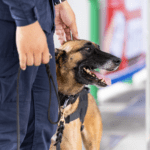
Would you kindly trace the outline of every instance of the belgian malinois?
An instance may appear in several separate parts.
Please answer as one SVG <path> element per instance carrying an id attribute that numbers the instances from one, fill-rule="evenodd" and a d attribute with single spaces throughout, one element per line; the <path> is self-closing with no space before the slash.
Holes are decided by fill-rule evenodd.
<path id="1" fill-rule="evenodd" d="M 121 61 L 122 60 L 110 54 L 104 52 L 100 50 L 100 47 L 96 44 L 92 42 L 84 40 L 76 40 L 74 41 L 69 41 L 63 44 L 60 48 L 55 50 L 56 68 L 57 79 L 58 85 L 58 91 L 66 95 L 74 95 L 78 93 L 83 89 L 85 85 L 95 85 L 100 87 L 104 87 L 111 84 L 110 80 L 94 70 L 98 68 L 100 69 L 104 69 L 108 71 L 112 71 L 117 69 Z M 84 128 L 81 132 L 81 122 L 79 118 L 73 121 L 68 124 L 65 124 L 65 128 L 63 134 L 62 141 L 60 146 L 61 150 L 82 150 L 82 139 L 84 144 L 84 145 L 87 150 L 100 150 L 100 143 L 102 135 L 102 121 L 101 117 L 100 112 L 92 95 L 89 92 L 88 97 L 88 105 L 86 114 L 84 120 Z M 65 109 L 65 117 L 66 117 L 76 111 L 79 103 L 79 97 L 73 104 L 69 104 Z M 57 149 L 54 145 L 54 139 L 53 137 L 50 149 L 51 150 Z"/>

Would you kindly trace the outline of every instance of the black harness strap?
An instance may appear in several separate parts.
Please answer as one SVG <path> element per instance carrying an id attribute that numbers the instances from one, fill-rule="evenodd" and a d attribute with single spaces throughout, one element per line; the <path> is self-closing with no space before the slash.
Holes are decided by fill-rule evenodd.
<path id="1" fill-rule="evenodd" d="M 59 92 L 58 93 L 60 101 L 60 106 L 63 106 L 66 101 L 68 100 L 67 105 L 72 104 L 75 102 L 79 95 L 79 93 L 78 93 L 75 95 L 65 95 Z"/>
<path id="2" fill-rule="evenodd" d="M 60 99 L 60 100 L 64 102 L 61 103 L 62 106 L 65 102 L 65 101 L 69 99 L 70 102 L 69 101 L 67 105 L 74 103 L 78 97 L 79 95 L 79 102 L 77 110 L 73 113 L 65 118 L 65 123 L 69 123 L 74 120 L 78 118 L 80 118 L 81 124 L 82 122 L 81 128 L 81 132 L 84 128 L 84 125 L 83 124 L 85 116 L 87 111 L 88 103 L 88 98 L 89 88 L 85 87 L 80 93 L 75 95 L 76 96 L 72 96 L 69 98 L 69 96 L 64 95 L 59 93 Z M 60 150 L 60 141 L 56 146 L 56 150 Z"/>
<path id="3" fill-rule="evenodd" d="M 84 120 L 87 110 L 88 104 L 88 98 L 89 88 L 85 87 L 80 93 L 79 96 L 79 104 L 77 110 L 66 118 L 65 117 L 65 122 L 68 123 L 78 118 L 80 118 L 81 123 L 83 124 Z M 83 129 L 83 125 L 81 127 L 81 132 Z"/>
<path id="4" fill-rule="evenodd" d="M 60 143 L 58 143 L 56 147 L 56 150 L 60 150 Z"/>

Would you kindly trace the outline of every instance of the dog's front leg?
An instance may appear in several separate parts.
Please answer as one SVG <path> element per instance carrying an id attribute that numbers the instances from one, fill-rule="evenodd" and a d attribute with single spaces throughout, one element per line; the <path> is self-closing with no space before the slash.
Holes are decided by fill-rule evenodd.
<path id="1" fill-rule="evenodd" d="M 102 135 L 102 122 L 100 114 L 100 112 L 92 95 L 89 92 L 88 97 L 88 106 L 86 115 L 84 121 L 84 128 L 82 132 L 81 132 L 84 145 L 86 149 L 87 150 L 100 150 L 100 143 Z"/>
<path id="2" fill-rule="evenodd" d="M 70 122 L 69 124 L 65 124 L 65 128 L 63 134 L 61 146 L 61 150 L 82 150 L 82 141 L 80 129 L 81 127 L 81 123 L 79 118 L 75 120 Z"/>
<path id="3" fill-rule="evenodd" d="M 70 122 L 69 124 L 65 124 L 65 128 L 63 132 L 62 141 L 60 145 L 61 149 L 62 150 L 82 150 L 82 141 L 80 129 L 81 127 L 81 123 L 79 118 L 75 120 Z M 56 138 L 56 134 L 52 137 L 51 144 L 51 145 L 49 150 L 56 150 L 56 147 L 52 145 L 56 144 L 55 143 Z"/>

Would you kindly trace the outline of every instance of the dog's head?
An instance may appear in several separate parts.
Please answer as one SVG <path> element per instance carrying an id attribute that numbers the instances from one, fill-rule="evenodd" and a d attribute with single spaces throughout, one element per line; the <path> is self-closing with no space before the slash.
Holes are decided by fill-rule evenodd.
<path id="1" fill-rule="evenodd" d="M 101 51 L 99 46 L 89 41 L 83 40 L 77 40 L 73 41 L 69 41 L 67 42 L 58 49 L 55 50 L 56 68 L 58 87 L 59 91 L 63 93 L 64 94 L 72 95 L 77 93 L 78 92 L 82 89 L 84 85 L 88 85 L 88 84 L 105 87 L 105 86 L 109 85 L 111 81 L 107 78 L 106 78 L 98 72 L 94 70 L 98 68 L 100 69 L 104 69 L 108 71 L 113 71 L 117 69 L 121 61 L 121 59 L 108 53 Z"/>

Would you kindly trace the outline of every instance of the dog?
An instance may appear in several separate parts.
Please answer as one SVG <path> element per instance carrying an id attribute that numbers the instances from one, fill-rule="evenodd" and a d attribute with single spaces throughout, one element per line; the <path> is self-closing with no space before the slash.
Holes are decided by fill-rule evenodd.
<path id="1" fill-rule="evenodd" d="M 104 87 L 111 84 L 111 80 L 105 77 L 95 70 L 96 68 L 103 69 L 109 71 L 113 71 L 117 69 L 120 65 L 121 59 L 108 53 L 101 51 L 99 46 L 92 42 L 85 40 L 75 40 L 73 41 L 69 41 L 63 44 L 60 48 L 55 50 L 56 68 L 57 79 L 58 85 L 58 91 L 65 95 L 75 95 L 80 92 L 84 89 L 85 85 L 95 85 L 99 87 Z M 84 145 L 87 150 L 100 150 L 100 143 L 102 136 L 102 121 L 101 117 L 100 112 L 92 95 L 88 92 L 87 99 L 88 104 L 83 123 L 84 127 L 81 131 L 82 122 L 81 124 L 80 118 L 78 118 L 65 125 L 65 126 L 60 147 L 61 150 L 82 150 L 82 140 Z M 74 103 L 67 105 L 64 110 L 64 115 L 66 119 L 70 115 L 74 113 L 77 109 L 80 102 L 79 95 Z M 50 150 L 56 150 L 56 147 L 54 146 L 56 134 L 51 138 L 51 143 Z"/>

